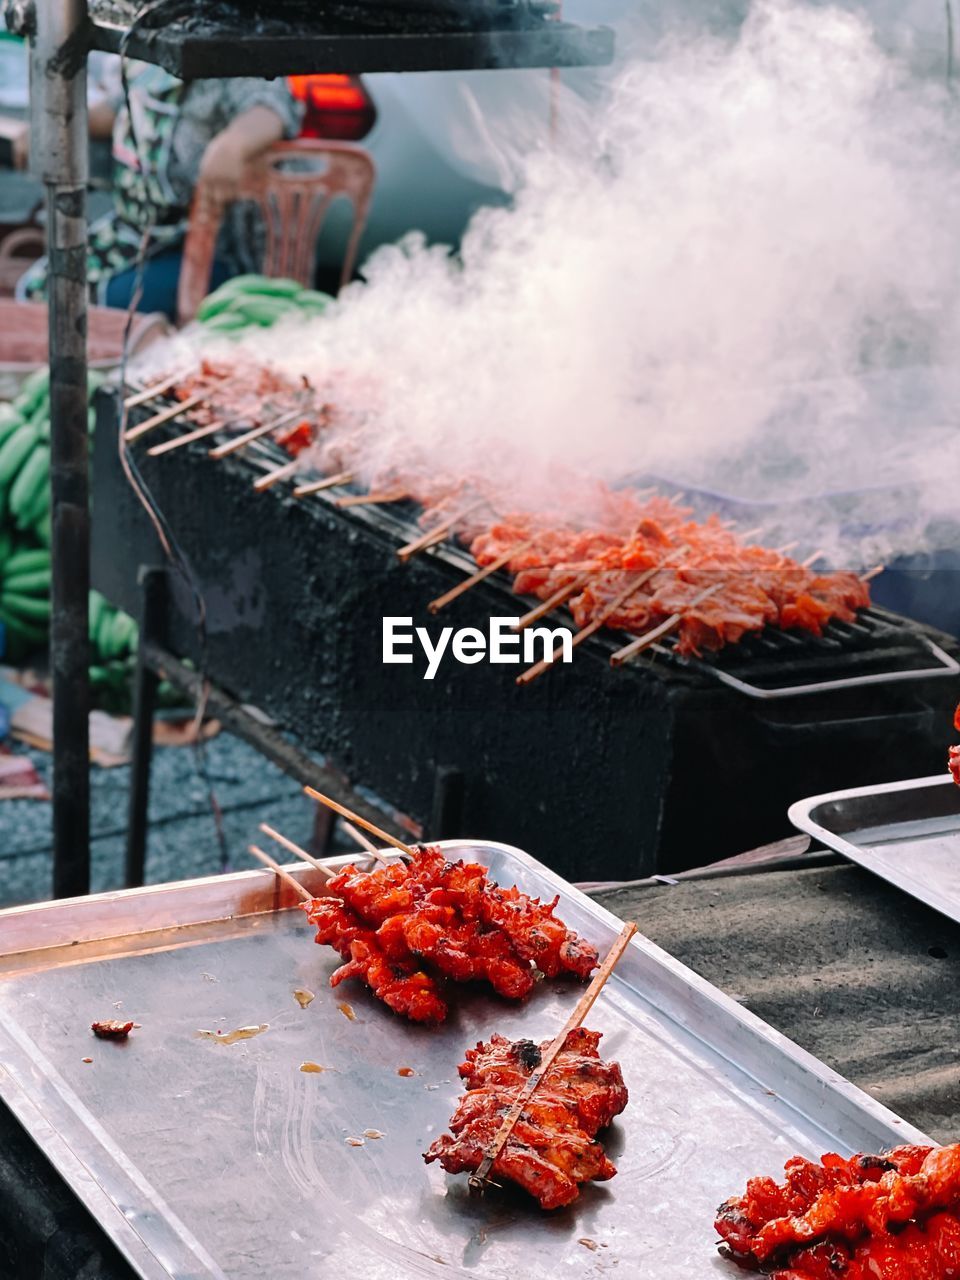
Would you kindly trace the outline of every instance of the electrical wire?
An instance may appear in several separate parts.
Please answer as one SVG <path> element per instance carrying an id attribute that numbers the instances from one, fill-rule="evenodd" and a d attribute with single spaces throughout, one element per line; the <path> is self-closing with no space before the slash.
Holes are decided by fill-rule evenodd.
<path id="1" fill-rule="evenodd" d="M 231 868 L 221 808 L 211 777 L 202 727 L 209 697 L 210 680 L 202 674 L 208 663 L 208 640 L 205 600 L 187 559 L 170 525 L 145 480 L 125 439 L 128 416 L 123 394 L 126 381 L 133 325 L 144 290 L 145 270 L 154 222 L 148 215 L 147 224 L 143 229 L 134 266 L 134 282 L 127 308 L 122 340 L 119 376 L 120 386 L 120 408 L 117 443 L 120 464 L 127 482 L 149 518 L 165 556 L 188 590 L 194 605 L 202 689 L 196 705 L 194 721 L 193 746 L 196 768 L 206 791 L 214 822 L 222 872 Z M 138 26 L 145 25 L 163 9 L 182 11 L 182 0 L 151 0 L 138 10 L 121 40 L 119 52 L 122 91 L 132 146 L 141 174 L 147 173 L 131 101 L 128 62 L 129 43 Z"/>

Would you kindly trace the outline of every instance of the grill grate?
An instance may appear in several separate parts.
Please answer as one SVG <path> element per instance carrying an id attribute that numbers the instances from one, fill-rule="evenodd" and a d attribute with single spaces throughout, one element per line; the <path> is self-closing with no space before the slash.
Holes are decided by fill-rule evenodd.
<path id="1" fill-rule="evenodd" d="M 767 628 L 758 636 L 745 636 L 739 643 L 699 659 L 678 655 L 673 637 L 652 647 L 661 658 L 705 673 L 748 697 L 764 700 L 812 695 L 842 689 L 960 675 L 960 664 L 928 637 L 914 630 L 908 620 L 876 608 L 861 610 L 855 623 L 831 622 L 821 638 Z"/>
<path id="2" fill-rule="evenodd" d="M 673 667 L 717 681 L 751 699 L 766 701 L 816 695 L 840 690 L 960 676 L 960 663 L 907 619 L 874 606 L 860 611 L 855 622 L 831 621 L 821 637 L 767 627 L 760 633 L 746 635 L 736 644 L 700 658 L 686 657 L 676 651 L 676 637 L 670 636 L 652 646 L 636 661 L 641 664 L 665 660 Z M 401 546 L 422 532 L 415 517 L 419 507 L 404 501 L 389 508 L 373 506 L 351 509 L 348 517 L 381 529 Z M 250 468 L 266 473 L 289 458 L 271 439 L 254 441 L 244 454 Z M 422 553 L 442 559 L 469 575 L 477 567 L 464 550 L 449 543 L 440 543 Z M 607 655 L 623 644 L 623 633 L 602 631 L 584 646 Z M 505 590 L 514 602 L 523 598 L 513 595 L 510 576 L 499 570 L 484 585 L 489 589 Z M 315 494 L 312 499 L 331 503 L 345 489 L 339 488 Z M 566 609 L 557 609 L 552 617 L 575 630 L 573 619 Z"/>

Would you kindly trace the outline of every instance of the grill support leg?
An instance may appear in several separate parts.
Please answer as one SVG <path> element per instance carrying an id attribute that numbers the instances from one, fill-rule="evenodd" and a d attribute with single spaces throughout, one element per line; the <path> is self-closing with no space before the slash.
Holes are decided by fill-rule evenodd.
<path id="1" fill-rule="evenodd" d="M 159 677 L 147 657 L 149 645 L 161 642 L 166 593 L 166 575 L 163 569 L 143 567 L 140 572 L 141 610 L 138 648 L 134 687 L 134 714 L 125 873 L 125 887 L 139 887 L 144 883 L 147 845 L 150 780 L 152 760 L 154 715 Z"/>
<path id="2" fill-rule="evenodd" d="M 47 0 L 36 6 L 31 56 L 32 150 L 34 171 L 45 185 L 47 210 L 51 455 L 52 585 L 51 662 L 52 667 L 54 763 L 53 790 L 53 895 L 59 897 L 88 893 L 90 876 L 89 687 L 88 619 L 90 526 L 88 500 L 86 206 L 88 155 L 86 92 L 87 20 L 86 0 Z"/>
<path id="3" fill-rule="evenodd" d="M 432 812 L 428 838 L 437 840 L 459 838 L 462 833 L 465 781 L 463 772 L 455 768 L 443 766 L 437 768 L 435 778 Z"/>
<path id="4" fill-rule="evenodd" d="M 310 850 L 316 857 L 324 857 L 329 855 L 331 851 L 335 826 L 335 816 L 333 811 L 322 805 L 317 804 L 314 811 L 313 828 L 310 846 Z"/>

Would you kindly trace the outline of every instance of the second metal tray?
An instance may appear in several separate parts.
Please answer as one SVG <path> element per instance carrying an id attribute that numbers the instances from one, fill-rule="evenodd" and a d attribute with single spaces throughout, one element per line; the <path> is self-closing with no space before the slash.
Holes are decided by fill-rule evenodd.
<path id="1" fill-rule="evenodd" d="M 455 1069 L 467 1047 L 496 1030 L 515 1039 L 552 1037 L 577 999 L 577 985 L 545 981 L 524 1006 L 511 1005 L 475 990 L 457 989 L 448 1022 L 429 1030 L 394 1017 L 352 981 L 332 991 L 326 983 L 337 959 L 317 945 L 291 891 L 266 873 L 252 872 L 0 912 L 0 1094 L 143 1278 L 292 1280 L 354 1274 L 372 1280 L 585 1276 L 654 1274 L 661 1280 L 736 1279 L 737 1270 L 717 1257 L 712 1224 L 716 1205 L 758 1173 L 778 1174 L 790 1154 L 880 1149 L 924 1137 L 644 938 L 633 941 L 587 1020 L 603 1034 L 602 1055 L 621 1062 L 631 1101 L 604 1139 L 619 1171 L 613 1182 L 587 1186 L 574 1206 L 548 1215 L 509 1189 L 471 1200 L 464 1179 L 424 1165 L 420 1153 L 445 1128 L 461 1089 Z M 559 893 L 563 918 L 605 951 L 620 931 L 616 918 L 519 850 L 489 842 L 445 842 L 449 856 L 475 858 L 490 866 L 496 879 L 548 897 Z M 123 1015 L 143 1024 L 121 1045 L 93 1040 L 91 1019 Z M 262 1034 L 227 1045 L 196 1032 L 268 1024 Z M 321 889 L 318 872 L 295 872 L 312 892 Z M 304 1009 L 293 996 L 303 986 L 317 995 Z M 326 1070 L 303 1074 L 307 1060 Z"/>
<path id="2" fill-rule="evenodd" d="M 909 894 L 960 923 L 960 790 L 947 773 L 929 777 L 823 794 L 796 802 L 789 810 L 789 818 L 796 827 Z"/>

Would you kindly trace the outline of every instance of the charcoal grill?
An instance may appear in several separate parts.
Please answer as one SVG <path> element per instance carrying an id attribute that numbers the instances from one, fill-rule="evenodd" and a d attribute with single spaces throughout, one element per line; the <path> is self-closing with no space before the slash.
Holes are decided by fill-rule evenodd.
<path id="1" fill-rule="evenodd" d="M 501 69 L 605 64 L 613 60 L 614 36 L 609 28 L 586 29 L 550 17 L 550 7 L 521 0 L 374 0 L 334 3 L 315 0 L 284 0 L 270 5 L 239 0 L 201 0 L 201 4 L 172 0 L 143 13 L 144 6 L 114 1 L 92 5 L 94 47 L 157 63 L 181 79 L 216 76 L 273 76 L 298 73 Z"/>
<path id="2" fill-rule="evenodd" d="M 486 625 L 488 617 L 525 611 L 503 574 L 494 575 L 457 600 L 432 624 L 425 605 L 474 571 L 473 560 L 450 543 L 401 563 L 395 552 L 419 533 L 412 505 L 336 507 L 336 489 L 296 501 L 289 482 L 255 494 L 252 483 L 287 457 L 263 440 L 217 463 L 208 458 L 205 441 L 153 458 L 136 451 L 143 475 L 185 553 L 207 605 L 207 646 L 200 646 L 191 598 L 179 580 L 169 581 L 171 608 L 164 627 L 146 629 L 159 651 L 193 658 L 222 690 L 263 710 L 355 783 L 370 788 L 430 836 L 483 835 L 522 846 L 569 879 L 620 879 L 682 869 L 784 835 L 788 804 L 806 794 L 940 770 L 957 683 L 957 641 L 882 610 L 869 610 L 852 626 L 834 623 L 820 642 L 771 633 L 699 662 L 682 661 L 667 643 L 615 671 L 608 662 L 618 640 L 602 631 L 579 648 L 571 665 L 559 665 L 525 689 L 515 685 L 516 666 L 444 664 L 430 685 L 417 667 L 381 665 L 382 615 L 412 616 L 416 625 Z M 130 612 L 139 613 L 139 569 L 164 563 L 155 537 L 118 466 L 115 402 L 101 395 L 96 460 L 95 584 Z"/>

